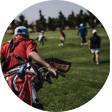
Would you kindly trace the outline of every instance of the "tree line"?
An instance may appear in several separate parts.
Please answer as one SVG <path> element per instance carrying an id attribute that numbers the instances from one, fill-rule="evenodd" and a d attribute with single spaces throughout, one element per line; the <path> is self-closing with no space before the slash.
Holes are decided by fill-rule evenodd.
<path id="1" fill-rule="evenodd" d="M 75 15 L 73 11 L 71 12 L 72 13 L 67 16 L 69 17 L 65 17 L 63 13 L 60 10 L 59 15 L 57 18 L 54 18 L 48 17 L 47 21 L 44 16 L 43 14 L 42 16 L 42 12 L 43 11 L 39 10 L 39 19 L 35 21 L 35 24 L 34 23 L 34 22 L 33 22 L 29 24 L 28 25 L 28 21 L 27 21 L 25 16 L 22 14 L 18 16 L 19 20 L 14 19 L 10 24 L 8 28 L 9 29 L 13 29 L 13 30 L 18 26 L 24 26 L 28 28 L 31 28 L 33 33 L 35 31 L 34 29 L 34 25 L 36 30 L 36 31 L 40 31 L 42 30 L 46 31 L 46 29 L 49 29 L 51 31 L 56 31 L 54 30 L 58 27 L 63 30 L 65 30 L 63 29 L 67 26 L 70 28 L 75 29 L 77 25 L 78 27 L 80 23 L 83 23 L 85 25 L 88 23 L 89 24 L 91 28 L 95 28 L 97 26 L 95 25 L 101 24 L 99 20 L 89 11 L 87 9 L 87 13 L 84 13 L 82 9 L 81 11 L 80 9 L 79 14 Z"/>

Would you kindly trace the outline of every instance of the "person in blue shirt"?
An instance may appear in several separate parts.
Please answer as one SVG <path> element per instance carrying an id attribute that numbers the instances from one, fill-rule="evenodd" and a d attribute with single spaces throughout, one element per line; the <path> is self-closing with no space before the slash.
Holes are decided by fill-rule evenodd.
<path id="1" fill-rule="evenodd" d="M 77 33 L 78 36 L 80 32 L 80 34 L 82 42 L 81 45 L 87 45 L 86 41 L 87 29 L 83 24 L 84 23 L 81 23 Z"/>

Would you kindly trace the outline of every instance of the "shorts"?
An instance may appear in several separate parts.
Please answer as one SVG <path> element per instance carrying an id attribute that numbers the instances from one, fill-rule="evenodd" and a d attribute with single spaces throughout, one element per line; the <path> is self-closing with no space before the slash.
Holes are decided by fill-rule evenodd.
<path id="1" fill-rule="evenodd" d="M 64 41 L 65 39 L 65 38 L 61 36 L 60 39 L 60 40 Z"/>
<path id="2" fill-rule="evenodd" d="M 91 53 L 100 52 L 100 48 L 93 48 L 95 49 L 91 49 Z"/>

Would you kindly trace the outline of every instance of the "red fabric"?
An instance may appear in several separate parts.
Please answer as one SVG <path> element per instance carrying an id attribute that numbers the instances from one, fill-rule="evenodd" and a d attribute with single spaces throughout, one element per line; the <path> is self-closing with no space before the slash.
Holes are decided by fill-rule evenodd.
<path id="1" fill-rule="evenodd" d="M 18 91 L 20 91 L 19 95 L 18 96 L 21 100 L 28 104 L 32 106 L 32 95 L 31 86 L 31 82 L 32 74 L 30 72 L 26 72 L 23 76 L 22 78 L 17 77 L 15 81 L 16 89 L 17 87 Z M 10 88 L 12 89 L 11 86 L 11 81 L 15 74 L 14 74 L 10 76 L 9 76 L 7 81 Z M 8 74 L 8 72 L 3 75 L 5 76 L 9 75 Z"/>
<path id="2" fill-rule="evenodd" d="M 32 95 L 31 86 L 31 82 L 32 74 L 30 72 L 26 72 L 23 76 L 22 78 L 17 77 L 15 81 L 16 88 L 17 88 L 19 92 L 20 90 L 20 92 L 18 96 L 21 100 L 28 104 L 32 106 Z M 10 88 L 11 88 L 12 90 L 11 85 L 12 76 L 13 78 L 15 74 L 14 74 L 10 76 L 9 76 L 7 81 Z M 8 74 L 9 73 L 5 73 L 4 76 L 7 76 Z"/>
<path id="3" fill-rule="evenodd" d="M 8 75 L 8 71 L 7 73 L 3 74 L 4 76 L 4 77 Z"/>
<path id="4" fill-rule="evenodd" d="M 65 34 L 62 32 L 61 31 L 61 36 L 65 38 Z"/>
<path id="5" fill-rule="evenodd" d="M 32 97 L 31 86 L 31 82 L 29 81 L 31 81 L 29 77 L 27 76 L 26 75 L 25 79 L 24 83 L 23 83 L 21 91 L 18 97 L 23 101 L 32 106 Z"/>
<path id="6" fill-rule="evenodd" d="M 5 78 L 7 75 L 8 77 L 6 79 L 10 88 L 13 90 L 13 89 L 11 85 L 13 85 L 18 91 L 19 92 L 15 93 L 20 99 L 31 106 L 34 106 L 36 108 L 41 109 L 39 110 L 44 110 L 43 105 L 42 106 L 41 102 L 37 104 L 36 103 L 36 107 L 33 105 L 33 101 L 34 99 L 32 95 L 32 93 L 34 90 L 32 88 L 31 84 L 32 82 L 30 81 L 35 80 L 33 79 L 37 77 L 35 76 L 33 76 L 32 73 L 28 72 L 25 72 L 25 74 L 23 74 L 21 78 L 20 78 L 16 76 L 18 75 L 14 74 L 10 76 L 8 76 L 8 73 L 8 72 L 4 74 Z M 40 102 L 40 100 L 37 94 L 35 94 L 38 101 L 39 100 Z"/>
<path id="7" fill-rule="evenodd" d="M 37 52 L 36 47 L 36 43 L 33 41 L 35 40 L 29 39 L 25 40 L 24 40 L 20 42 L 18 46 L 15 48 L 14 53 L 15 54 L 21 57 L 26 60 L 29 60 L 29 56 L 28 56 L 31 51 L 33 51 Z M 10 48 L 9 49 L 10 43 L 8 42 L 5 44 L 3 44 L 0 50 L 0 55 L 1 53 L 2 58 L 1 62 L 5 62 L 5 61 L 8 57 L 9 56 L 9 52 Z M 10 70 L 9 68 L 14 65 L 18 63 L 18 60 L 16 58 L 12 57 L 9 63 L 5 69 L 6 72 Z M 14 39 L 13 38 L 13 42 L 15 42 L 19 41 L 24 37 L 20 36 L 18 37 Z"/>

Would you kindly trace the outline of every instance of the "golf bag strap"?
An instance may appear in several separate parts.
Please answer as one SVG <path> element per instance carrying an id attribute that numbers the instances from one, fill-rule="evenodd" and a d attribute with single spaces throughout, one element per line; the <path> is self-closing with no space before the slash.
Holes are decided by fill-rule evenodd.
<path id="1" fill-rule="evenodd" d="M 19 45 L 18 44 L 22 41 L 28 39 L 26 38 L 22 38 L 21 40 L 14 43 L 13 44 L 13 40 L 11 40 L 10 44 L 9 48 L 10 46 L 9 56 L 4 63 L 2 70 L 4 73 L 5 68 L 9 62 L 11 58 L 11 57 L 15 57 L 18 61 L 18 63 L 9 68 L 11 69 L 20 65 L 21 65 L 21 62 L 27 61 L 25 60 L 19 56 L 13 53 L 15 48 L 17 48 L 15 47 Z"/>

